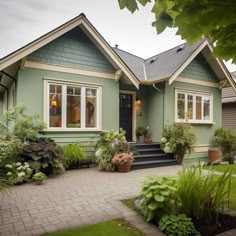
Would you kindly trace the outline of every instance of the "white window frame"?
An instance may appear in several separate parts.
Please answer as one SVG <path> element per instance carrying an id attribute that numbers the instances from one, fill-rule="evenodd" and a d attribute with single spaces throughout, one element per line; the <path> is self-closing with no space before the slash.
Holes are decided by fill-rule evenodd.
<path id="1" fill-rule="evenodd" d="M 196 124 L 213 124 L 213 94 L 199 91 L 187 90 L 179 89 L 175 89 L 175 122 L 178 123 L 182 123 L 184 122 Z M 185 119 L 178 119 L 178 93 L 185 94 L 185 103 L 184 107 L 185 111 Z M 209 96 L 210 100 L 210 116 L 209 120 L 203 120 L 203 97 L 205 96 Z M 198 96 L 202 97 L 202 118 L 201 120 L 197 120 L 196 117 L 196 97 Z M 187 114 L 188 105 L 187 104 L 187 96 L 189 95 L 193 96 L 193 119 L 188 119 Z"/>
<path id="2" fill-rule="evenodd" d="M 47 127 L 47 131 L 64 131 L 69 132 L 74 131 L 78 132 L 79 131 L 101 131 L 102 129 L 102 87 L 101 85 L 78 82 L 68 81 L 63 81 L 55 79 L 53 80 L 49 79 L 45 79 L 44 82 L 44 122 L 46 123 Z M 85 110 L 85 98 L 86 100 L 85 92 L 86 88 L 92 89 L 96 89 L 97 91 L 96 108 L 97 113 L 96 114 L 96 127 L 92 127 L 86 128 L 85 125 L 85 114 L 81 116 L 81 127 L 79 128 L 70 128 L 66 127 L 66 99 L 67 89 L 66 91 L 67 86 L 77 86 L 81 88 L 81 110 Z M 50 92 L 49 88 L 49 84 L 62 85 L 62 127 L 49 127 L 49 96 Z"/>

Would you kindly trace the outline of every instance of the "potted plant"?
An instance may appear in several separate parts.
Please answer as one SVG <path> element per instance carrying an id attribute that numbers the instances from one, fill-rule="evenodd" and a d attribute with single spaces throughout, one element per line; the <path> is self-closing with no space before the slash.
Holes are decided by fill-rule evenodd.
<path id="1" fill-rule="evenodd" d="M 44 183 L 46 181 L 44 180 L 48 178 L 47 177 L 44 173 L 40 172 L 38 172 L 34 174 L 32 178 L 35 182 L 35 184 L 40 185 Z"/>
<path id="2" fill-rule="evenodd" d="M 140 143 L 144 143 L 145 137 L 146 139 L 148 134 L 148 130 L 149 128 L 147 127 L 140 126 L 136 128 L 136 135 L 138 138 L 138 142 Z"/>
<path id="3" fill-rule="evenodd" d="M 113 162 L 117 167 L 119 172 L 126 172 L 130 171 L 132 165 L 133 159 L 134 161 L 133 153 L 131 152 L 129 153 L 120 153 L 114 156 L 112 160 L 112 164 Z"/>
<path id="4" fill-rule="evenodd" d="M 189 124 L 185 123 L 181 124 L 166 124 L 163 130 L 161 141 L 161 149 L 166 153 L 173 154 L 176 160 L 181 164 L 186 153 L 191 153 L 192 149 L 192 147 L 196 141 L 196 135 L 193 129 Z"/>
<path id="5" fill-rule="evenodd" d="M 215 134 L 212 141 L 214 148 L 209 149 L 208 154 L 209 162 L 211 162 L 219 159 L 219 147 L 221 148 L 223 159 L 223 161 L 228 161 L 230 165 L 234 163 L 234 156 L 236 149 L 236 134 L 232 131 L 228 129 L 220 128 L 215 131 Z"/>

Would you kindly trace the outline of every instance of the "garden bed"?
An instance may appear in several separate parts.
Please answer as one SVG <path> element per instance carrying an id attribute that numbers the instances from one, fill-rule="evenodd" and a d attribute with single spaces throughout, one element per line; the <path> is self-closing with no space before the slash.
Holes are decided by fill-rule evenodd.
<path id="1" fill-rule="evenodd" d="M 213 236 L 232 229 L 236 228 L 236 216 L 232 216 L 227 214 L 219 214 L 218 222 L 217 224 L 213 221 L 212 223 L 205 221 L 192 219 L 192 221 L 197 231 L 203 236 Z M 139 198 L 137 197 L 134 198 L 121 200 L 122 203 L 133 210 L 141 214 L 135 207 L 135 200 Z M 150 223 L 156 225 L 158 228 L 158 226 L 155 221 L 151 221 Z"/>
<path id="2" fill-rule="evenodd" d="M 212 222 L 212 223 L 200 220 L 198 220 L 192 219 L 193 222 L 197 231 L 203 236 L 213 236 L 221 233 L 235 228 L 236 226 L 236 217 L 225 214 L 219 214 L 218 219 L 218 223 Z"/>

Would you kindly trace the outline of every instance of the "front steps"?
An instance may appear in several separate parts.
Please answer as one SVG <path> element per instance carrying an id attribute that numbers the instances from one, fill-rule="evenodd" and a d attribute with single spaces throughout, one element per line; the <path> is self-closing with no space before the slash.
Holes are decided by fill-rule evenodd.
<path id="1" fill-rule="evenodd" d="M 132 165 L 132 169 L 140 169 L 156 167 L 163 166 L 177 165 L 178 163 L 173 157 L 166 154 L 160 149 L 160 144 L 158 143 L 153 143 L 149 144 L 145 143 L 135 143 L 137 144 L 132 144 L 134 155 L 134 161 Z"/>

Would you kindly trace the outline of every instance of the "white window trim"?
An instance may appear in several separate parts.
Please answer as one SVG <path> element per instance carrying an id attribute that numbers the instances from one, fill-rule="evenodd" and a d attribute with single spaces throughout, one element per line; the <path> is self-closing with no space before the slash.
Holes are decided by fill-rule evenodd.
<path id="1" fill-rule="evenodd" d="M 213 94 L 211 93 L 204 92 L 200 91 L 190 90 L 179 89 L 175 89 L 175 122 L 178 123 L 183 123 L 185 122 L 193 124 L 214 124 L 213 119 Z M 184 119 L 178 119 L 178 103 L 177 105 L 178 99 L 178 93 L 182 93 L 186 95 L 191 95 L 193 96 L 193 117 L 195 118 L 196 116 L 196 96 L 209 96 L 210 98 L 210 119 L 208 120 L 196 120 L 196 119 L 191 120 L 186 118 Z M 185 113 L 186 115 L 187 109 L 187 100 L 185 97 Z M 203 110 L 202 112 L 203 115 Z M 188 96 L 184 96 L 186 97 Z M 203 109 L 203 105 L 202 108 Z"/>
<path id="2" fill-rule="evenodd" d="M 47 126 L 45 131 L 58 132 L 84 132 L 101 131 L 102 129 L 102 87 L 101 85 L 85 83 L 83 82 L 67 81 L 65 80 L 61 81 L 57 79 L 45 79 L 44 77 L 44 100 L 43 105 L 44 103 L 43 114 L 43 119 Z M 97 90 L 97 114 L 97 118 L 96 116 L 97 122 L 97 127 L 93 128 L 89 127 L 90 128 L 73 128 L 49 127 L 49 111 L 48 107 L 49 101 L 49 84 L 51 83 L 65 85 L 77 86 L 83 87 L 86 88 L 92 88 Z M 62 103 L 64 103 L 64 107 L 65 109 L 66 102 L 66 98 L 62 96 Z M 65 122 L 65 112 L 62 112 L 62 121 Z M 62 92 L 63 94 L 63 89 L 66 89 L 66 86 L 62 87 Z M 65 127 L 65 123 L 64 126 L 62 127 Z"/>

